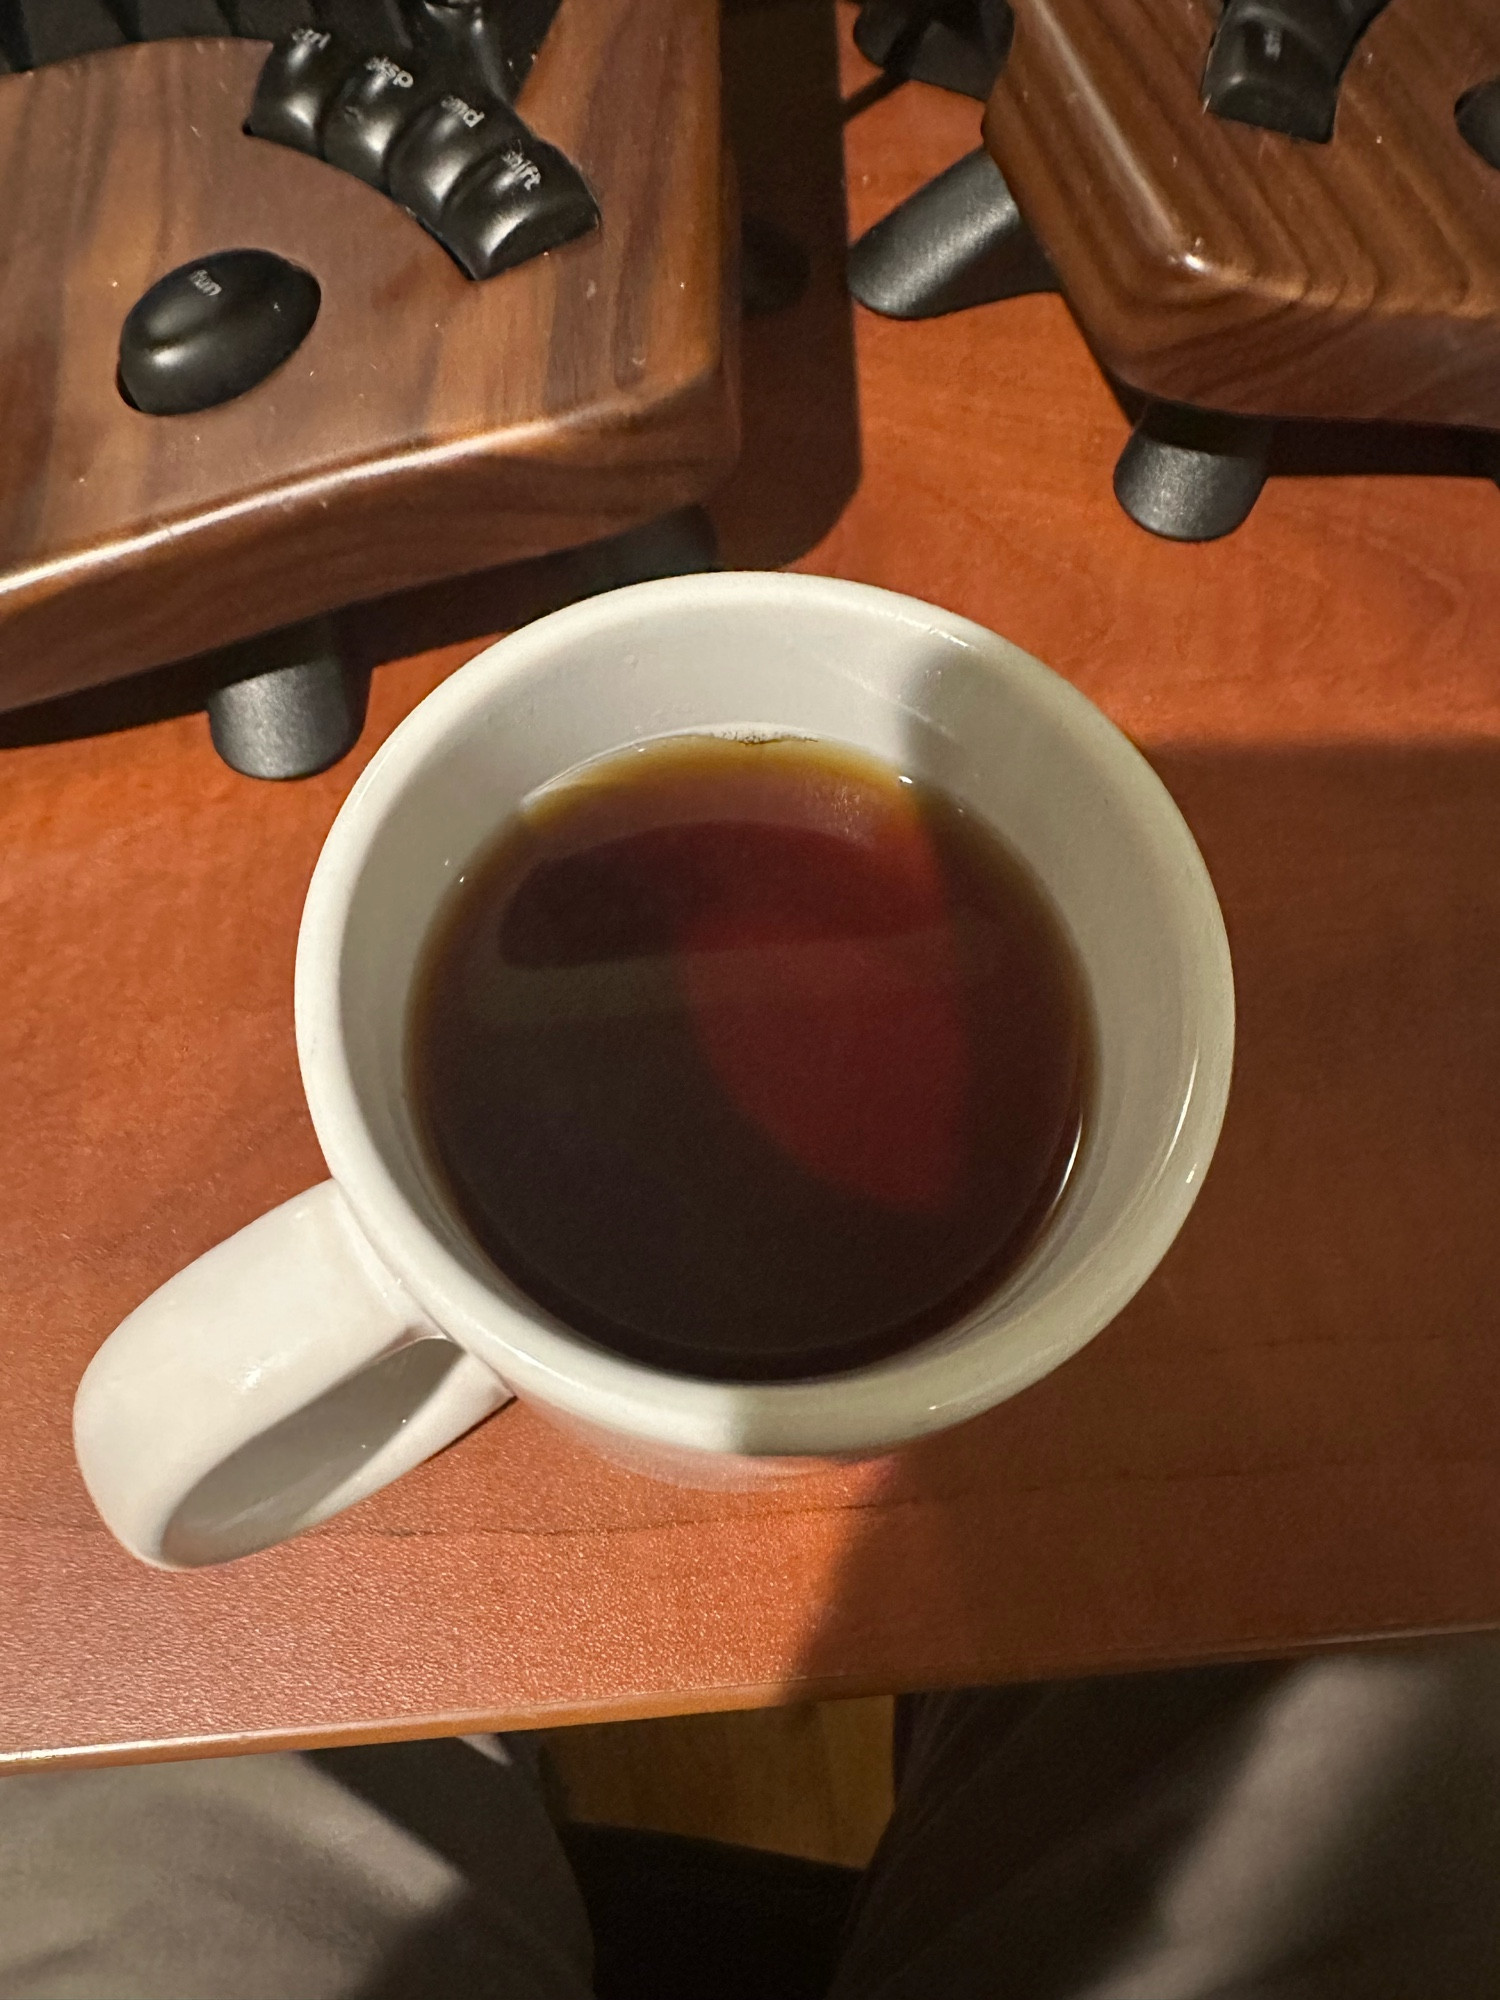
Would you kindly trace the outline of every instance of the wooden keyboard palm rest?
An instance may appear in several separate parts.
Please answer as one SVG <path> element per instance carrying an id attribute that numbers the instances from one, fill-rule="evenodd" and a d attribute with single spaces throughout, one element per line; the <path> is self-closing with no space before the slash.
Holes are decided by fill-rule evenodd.
<path id="1" fill-rule="evenodd" d="M 330 165 L 242 131 L 268 45 L 227 39 L 143 42 L 0 78 L 0 152 L 6 196 L 0 212 L 0 361 L 6 447 L 0 458 L 0 710 L 38 701 L 307 621 L 363 598 L 606 537 L 701 499 L 727 471 L 737 447 L 732 342 L 727 336 L 717 10 L 712 0 L 564 0 L 516 106 L 530 128 L 578 165 L 597 199 L 602 226 L 550 253 L 479 283 L 388 196 Z M 256 388 L 196 414 L 151 416 L 128 404 L 116 382 L 124 314 L 162 274 L 214 252 L 245 246 L 272 251 L 316 276 L 322 307 L 301 346 Z"/>
<path id="2" fill-rule="evenodd" d="M 1116 492 L 1141 525 L 1184 539 L 1204 539 L 1238 525 L 1261 490 L 1274 423 L 1302 419 L 1471 427 L 1500 433 L 1500 7 L 1492 0 L 1133 0 L 967 0 L 995 47 L 1004 42 L 990 15 L 1002 9 L 1009 43 L 983 122 L 984 146 L 871 231 L 852 256 L 856 292 L 869 303 L 910 316 L 1056 285 L 1108 373 L 1148 402 L 1116 475 Z M 878 0 L 907 10 L 913 24 L 941 0 Z M 945 263 L 931 240 L 945 230 L 956 249 Z"/>

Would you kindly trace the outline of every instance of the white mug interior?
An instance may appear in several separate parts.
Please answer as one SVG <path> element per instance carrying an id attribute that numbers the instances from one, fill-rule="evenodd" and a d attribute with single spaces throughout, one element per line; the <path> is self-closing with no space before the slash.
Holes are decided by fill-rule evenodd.
<path id="1" fill-rule="evenodd" d="M 298 1044 L 309 1105 L 331 1171 L 378 1251 L 441 1327 L 525 1397 L 668 1474 L 708 1454 L 773 1461 L 873 1453 L 971 1417 L 1049 1372 L 1113 1319 L 1162 1258 L 1196 1197 L 1222 1122 L 1233 1050 L 1233 988 L 1223 921 L 1202 859 L 1169 794 L 1127 739 L 1068 683 L 991 632 L 919 602 L 853 583 L 785 574 L 715 574 L 646 583 L 565 609 L 501 641 L 446 681 L 393 735 L 355 786 L 324 848 L 307 898 L 296 971 Z M 417 1138 L 406 1080 L 406 1033 L 411 986 L 436 910 L 468 863 L 531 793 L 587 760 L 664 734 L 793 732 L 855 747 L 945 791 L 990 822 L 1045 885 L 1065 924 L 1088 982 L 1096 1037 L 1094 1086 L 1083 1145 L 1060 1205 L 1031 1255 L 991 1299 L 943 1332 L 893 1357 L 825 1380 L 746 1384 L 690 1380 L 603 1351 L 539 1308 L 492 1266 L 454 1214 Z"/>

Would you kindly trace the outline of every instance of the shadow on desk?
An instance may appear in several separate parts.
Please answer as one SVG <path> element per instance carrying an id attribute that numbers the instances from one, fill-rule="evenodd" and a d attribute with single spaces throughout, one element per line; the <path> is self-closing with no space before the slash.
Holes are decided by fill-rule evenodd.
<path id="1" fill-rule="evenodd" d="M 1309 1641 L 1497 1622 L 1500 1607 L 1500 976 L 1500 745 L 1257 751 L 1166 749 L 1152 759 L 1191 822 L 1220 892 L 1235 956 L 1239 1013 L 1236 1076 L 1223 1140 L 1200 1201 L 1160 1271 L 1117 1322 L 1055 1374 L 985 1417 L 897 1456 L 860 1504 L 845 1559 L 797 1676 L 813 1694 L 952 1684 L 1288 1651 Z"/>

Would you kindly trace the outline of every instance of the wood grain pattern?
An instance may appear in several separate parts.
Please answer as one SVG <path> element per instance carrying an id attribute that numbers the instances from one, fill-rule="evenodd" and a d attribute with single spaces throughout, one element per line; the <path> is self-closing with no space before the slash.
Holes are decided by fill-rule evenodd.
<path id="1" fill-rule="evenodd" d="M 346 765 L 295 787 L 258 788 L 215 761 L 201 716 L 0 756 L 0 1354 L 6 1382 L 0 1504 L 0 1752 L 11 1761 L 147 1756 L 721 1709 L 816 1696 L 1171 1663 L 1500 1623 L 1500 996 L 1500 694 L 1492 638 L 1500 617 L 1500 497 L 1486 481 L 1424 478 L 1281 479 L 1231 540 L 1190 548 L 1144 536 L 1115 507 L 1107 477 L 1129 429 L 1061 300 L 1036 297 L 920 324 L 856 316 L 864 470 L 858 493 L 803 567 L 916 592 L 1001 630 L 1063 671 L 1144 745 L 1189 814 L 1222 894 L 1236 960 L 1241 1016 L 1238 1070 L 1222 1150 L 1180 1245 L 1126 1317 L 1063 1370 L 980 1423 L 904 1457 L 753 1497 L 677 1491 L 611 1469 L 519 1407 L 321 1531 L 219 1573 L 154 1575 L 111 1543 L 78 1484 L 68 1433 L 72 1393 L 87 1358 L 123 1312 L 175 1267 L 323 1171 L 296 1080 L 291 959 L 301 899 L 323 833 L 373 748 L 475 644 L 415 656 L 376 674 L 367 736 Z M 910 86 L 848 127 L 849 220 L 859 230 L 973 142 L 974 106 Z M 776 368 L 786 330 L 773 319 L 746 327 L 746 375 Z M 787 493 L 806 477 L 784 409 L 769 433 Z M 742 491 L 725 517 L 727 558 L 755 542 Z M 798 0 L 757 28 L 770 57 Z M 848 89 L 870 72 L 846 50 Z"/>
<path id="2" fill-rule="evenodd" d="M 601 200 L 605 224 L 591 236 L 489 283 L 475 284 L 392 202 L 344 173 L 240 132 L 265 45 L 182 41 L 133 46 L 0 81 L 0 256 L 7 276 L 0 312 L 0 709 L 111 678 L 383 591 L 585 541 L 703 496 L 732 461 L 735 429 L 731 357 L 726 347 L 717 13 L 710 0 L 565 0 L 521 101 L 530 123 L 579 162 Z M 124 311 L 155 277 L 196 255 L 244 243 L 269 248 L 311 268 L 324 287 L 321 317 L 290 362 L 245 398 L 189 418 L 153 419 L 126 407 L 115 390 L 116 343 Z"/>
<path id="3" fill-rule="evenodd" d="M 569 1818 L 586 1822 L 648 1829 L 802 1856 L 807 1859 L 863 1868 L 869 1862 L 892 1809 L 892 1702 L 887 1697 L 744 1712 L 694 1715 L 548 1731 L 547 1744 Z"/>
<path id="4" fill-rule="evenodd" d="M 1464 143 L 1452 113 L 1460 92 L 1500 72 L 1500 13 L 1489 0 L 1394 0 L 1360 42 L 1345 77 L 1335 134 L 1328 145 L 1300 142 L 1214 117 L 1199 102 L 1200 76 L 1218 12 L 1211 0 L 1019 0 L 1014 50 L 989 105 L 984 134 L 1103 363 L 1124 381 L 1155 397 L 1250 414 L 1500 426 L 1500 175 Z"/>

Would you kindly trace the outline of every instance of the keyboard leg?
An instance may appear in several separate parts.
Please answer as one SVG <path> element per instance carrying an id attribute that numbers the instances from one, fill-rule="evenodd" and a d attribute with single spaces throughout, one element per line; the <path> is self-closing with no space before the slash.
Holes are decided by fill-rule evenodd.
<path id="1" fill-rule="evenodd" d="M 946 5 L 934 0 L 864 0 L 854 26 L 854 40 L 861 53 L 895 81 L 915 79 L 987 102 L 1008 55 L 1015 26 L 1009 0 L 949 0 Z"/>
<path id="2" fill-rule="evenodd" d="M 316 619 L 228 647 L 216 658 L 222 682 L 206 703 L 212 742 L 225 763 L 246 776 L 279 780 L 313 775 L 338 761 L 356 743 L 364 723 L 370 672 L 343 659 L 331 620 Z M 564 603 L 650 578 L 712 571 L 720 565 L 712 521 L 701 507 L 688 506 L 571 553 Z"/>
<path id="3" fill-rule="evenodd" d="M 225 762 L 245 776 L 277 780 L 309 776 L 332 765 L 354 745 L 364 724 L 369 675 L 343 662 L 330 620 L 316 619 L 227 648 L 222 659 L 233 672 L 208 700 L 207 710 L 213 745 Z"/>
<path id="4" fill-rule="evenodd" d="M 1152 402 L 1142 415 L 1116 466 L 1113 488 L 1123 509 L 1138 525 L 1158 536 L 1179 541 L 1207 541 L 1229 534 L 1247 519 L 1263 487 L 1274 426 L 1270 420 L 1237 417 Z"/>
<path id="5" fill-rule="evenodd" d="M 717 537 L 712 520 L 701 506 L 689 504 L 632 529 L 567 553 L 567 583 L 559 602 L 566 603 L 641 581 L 716 571 L 720 567 Z"/>
<path id="6" fill-rule="evenodd" d="M 925 319 L 1012 297 L 1058 290 L 1057 280 L 991 156 L 981 146 L 931 181 L 873 226 L 849 249 L 848 286 L 857 301 L 884 315 L 900 319 Z"/>

